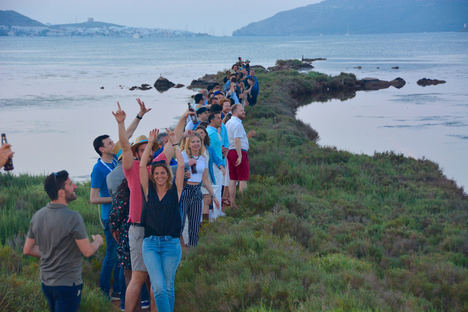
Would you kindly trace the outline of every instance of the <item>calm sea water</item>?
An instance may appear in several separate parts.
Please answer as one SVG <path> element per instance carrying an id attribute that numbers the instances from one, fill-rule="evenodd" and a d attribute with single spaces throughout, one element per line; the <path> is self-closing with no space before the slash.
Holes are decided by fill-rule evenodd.
<path id="1" fill-rule="evenodd" d="M 143 91 L 128 91 L 129 87 L 146 83 L 152 84 L 161 74 L 176 83 L 189 84 L 192 79 L 227 68 L 240 56 L 251 59 L 253 64 L 272 66 L 277 59 L 308 57 L 326 57 L 327 61 L 315 62 L 316 70 L 331 74 L 342 72 L 353 72 L 360 78 L 371 76 L 382 79 L 404 78 L 408 83 L 402 90 L 392 89 L 372 92 L 361 92 L 353 99 L 342 102 L 313 103 L 298 110 L 298 117 L 308 123 L 320 133 L 320 143 L 360 153 L 391 150 L 415 157 L 424 157 L 438 162 L 448 177 L 453 178 L 462 186 L 468 186 L 468 167 L 464 164 L 468 149 L 468 33 L 437 33 L 433 34 L 411 34 L 269 38 L 217 38 L 162 40 L 107 38 L 0 38 L 0 131 L 7 133 L 10 142 L 15 146 L 15 173 L 46 173 L 65 168 L 77 179 L 87 179 L 97 156 L 92 147 L 93 137 L 106 133 L 117 140 L 117 128 L 111 112 L 119 100 L 131 120 L 138 110 L 135 98 L 140 96 L 153 110 L 142 121 L 135 135 L 145 134 L 152 128 L 163 128 L 174 125 L 193 92 L 185 88 L 160 93 L 155 90 Z M 423 88 L 416 85 L 416 81 L 422 77 L 446 79 L 448 84 Z"/>

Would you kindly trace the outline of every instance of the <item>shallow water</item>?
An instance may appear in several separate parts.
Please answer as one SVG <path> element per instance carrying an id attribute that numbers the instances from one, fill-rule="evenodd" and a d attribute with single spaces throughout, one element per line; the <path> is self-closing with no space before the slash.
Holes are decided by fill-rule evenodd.
<path id="1" fill-rule="evenodd" d="M 359 92 L 355 98 L 342 102 L 336 100 L 325 103 L 314 103 L 298 110 L 298 117 L 308 123 L 320 133 L 320 144 L 332 145 L 358 153 L 392 150 L 416 157 L 425 157 L 438 162 L 448 177 L 453 178 L 461 185 L 468 185 L 467 167 L 463 163 L 468 151 L 468 90 L 468 33 L 439 33 L 435 34 L 406 34 L 343 36 L 322 36 L 302 38 L 202 38 L 182 40 L 162 40 L 111 38 L 0 38 L 0 131 L 7 133 L 15 151 L 15 173 L 46 173 L 66 168 L 74 178 L 87 179 L 97 156 L 92 147 L 92 140 L 98 135 L 106 133 L 117 139 L 117 128 L 111 112 L 116 108 L 115 101 L 120 101 L 131 120 L 137 112 L 136 97 L 141 97 L 153 110 L 143 120 L 135 135 L 145 134 L 153 127 L 164 128 L 175 124 L 177 118 L 184 110 L 193 91 L 183 88 L 160 93 L 154 90 L 144 91 L 128 91 L 129 87 L 146 83 L 153 84 L 160 74 L 177 83 L 189 84 L 192 79 L 227 68 L 240 56 L 251 59 L 252 63 L 270 67 L 278 59 L 309 57 L 328 57 L 327 61 L 315 62 L 316 70 L 328 73 L 353 72 L 360 78 L 368 76 L 384 79 L 405 78 L 407 85 L 399 90 L 393 88 L 372 92 Z M 416 85 L 416 81 L 424 77 L 448 80 L 447 84 L 423 88 Z M 391 66 L 399 66 L 400 70 L 393 70 Z"/>

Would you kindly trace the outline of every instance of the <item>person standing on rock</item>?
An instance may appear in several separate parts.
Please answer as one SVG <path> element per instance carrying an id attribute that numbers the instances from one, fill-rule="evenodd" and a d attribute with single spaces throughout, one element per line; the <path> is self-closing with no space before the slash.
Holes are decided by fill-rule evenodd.
<path id="1" fill-rule="evenodd" d="M 83 285 L 82 276 L 82 255 L 89 257 L 93 255 L 104 242 L 100 234 L 92 235 L 93 243 L 89 240 L 83 219 L 79 213 L 68 208 L 68 204 L 77 198 L 75 192 L 76 186 L 70 179 L 67 171 L 63 170 L 51 174 L 45 179 L 44 188 L 51 201 L 48 205 L 36 212 L 32 218 L 23 250 L 23 254 L 40 258 L 40 275 L 42 286 L 42 290 L 48 302 L 50 311 L 59 312 L 73 312 L 79 310 Z"/>
<path id="2" fill-rule="evenodd" d="M 248 158 L 249 142 L 248 138 L 256 134 L 254 131 L 250 131 L 248 136 L 246 133 L 242 122 L 245 118 L 245 112 L 242 104 L 234 104 L 232 107 L 232 117 L 226 124 L 229 142 L 229 150 L 227 156 L 229 169 L 230 181 L 229 187 L 230 201 L 231 205 L 235 208 L 236 188 L 237 181 L 239 184 L 239 192 L 243 192 L 247 187 L 247 182 L 249 179 L 249 160 Z"/>

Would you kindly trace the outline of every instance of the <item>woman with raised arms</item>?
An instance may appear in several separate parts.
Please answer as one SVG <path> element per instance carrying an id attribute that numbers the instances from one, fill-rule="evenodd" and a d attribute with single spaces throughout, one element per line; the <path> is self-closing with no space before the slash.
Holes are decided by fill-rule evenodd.
<path id="1" fill-rule="evenodd" d="M 179 203 L 183 188 L 184 176 L 184 160 L 177 142 L 175 143 L 175 133 L 167 129 L 169 136 L 169 142 L 175 149 L 176 158 L 178 163 L 175 180 L 173 181 L 172 172 L 165 161 L 153 162 L 149 170 L 147 165 L 152 153 L 152 147 L 155 143 L 159 131 L 155 129 L 149 132 L 148 142 L 140 162 L 140 180 L 146 203 L 142 210 L 141 222 L 145 230 L 145 236 L 142 249 L 144 262 L 149 275 L 158 312 L 173 311 L 175 298 L 174 289 L 174 282 L 177 269 L 181 259 L 181 250 L 180 237 L 182 229 L 182 221 Z"/>

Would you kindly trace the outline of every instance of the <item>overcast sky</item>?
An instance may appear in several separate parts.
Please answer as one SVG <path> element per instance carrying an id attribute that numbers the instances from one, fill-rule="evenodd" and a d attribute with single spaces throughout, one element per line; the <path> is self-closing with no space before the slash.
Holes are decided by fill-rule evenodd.
<path id="1" fill-rule="evenodd" d="M 81 22 L 85 21 L 89 17 L 94 17 L 95 20 L 129 26 L 186 30 L 196 32 L 204 32 L 216 35 L 230 35 L 235 30 L 252 22 L 261 20 L 282 11 L 320 2 L 320 0 L 237 0 L 233 1 L 213 0 L 171 0 L 167 1 L 155 0 L 142 0 L 138 1 L 122 0 L 0 0 L 0 10 L 14 10 L 33 19 L 43 23 L 59 24 Z"/>

